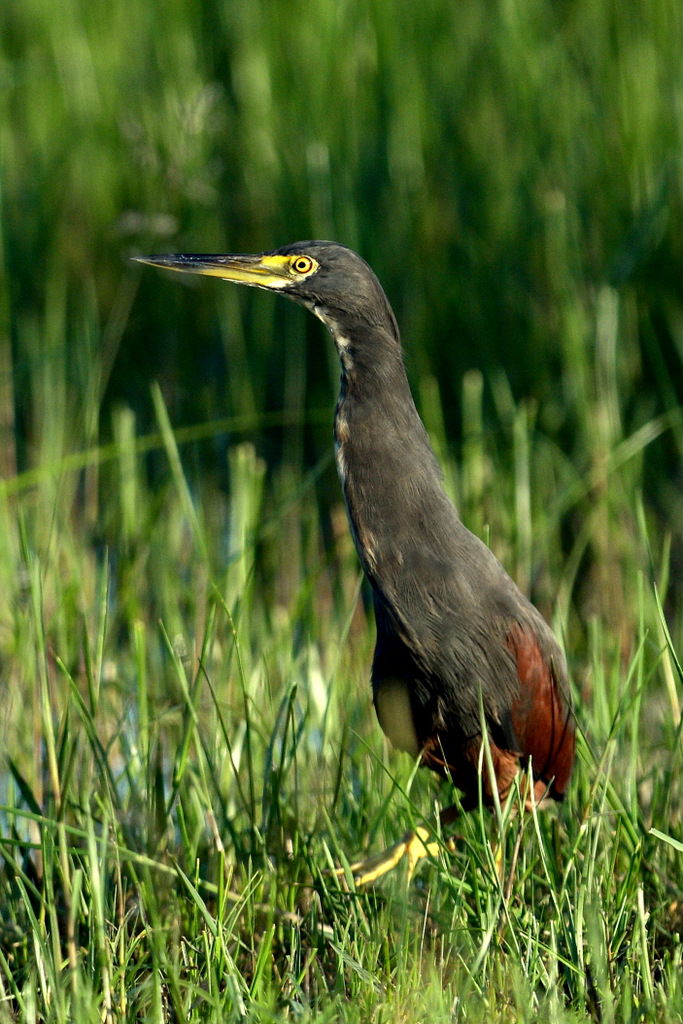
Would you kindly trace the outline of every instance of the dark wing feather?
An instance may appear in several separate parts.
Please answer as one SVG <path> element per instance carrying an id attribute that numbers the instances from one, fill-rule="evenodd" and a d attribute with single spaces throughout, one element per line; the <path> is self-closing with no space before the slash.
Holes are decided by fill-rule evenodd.
<path id="1" fill-rule="evenodd" d="M 401 562 L 392 572 L 384 561 L 382 577 L 372 580 L 375 597 L 378 638 L 372 678 L 376 682 L 389 675 L 404 677 L 410 686 L 416 731 L 426 750 L 425 761 L 437 770 L 449 770 L 459 788 L 473 792 L 483 707 L 501 793 L 507 790 L 519 759 L 532 759 L 535 776 L 552 784 L 552 796 L 561 797 L 568 782 L 574 755 L 574 725 L 566 699 L 567 681 L 564 656 L 546 622 L 515 585 L 491 551 L 460 523 L 451 521 L 449 536 L 436 553 L 427 533 L 420 536 L 420 544 L 401 548 Z M 444 558 L 444 549 L 452 546 L 451 559 Z"/>

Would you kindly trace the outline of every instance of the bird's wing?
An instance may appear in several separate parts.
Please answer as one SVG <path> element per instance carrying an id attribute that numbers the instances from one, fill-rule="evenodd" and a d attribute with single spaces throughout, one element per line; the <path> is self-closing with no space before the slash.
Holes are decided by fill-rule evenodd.
<path id="1" fill-rule="evenodd" d="M 401 564 L 372 582 L 376 597 L 379 656 L 389 650 L 404 665 L 419 703 L 444 721 L 444 727 L 467 737 L 480 734 L 482 710 L 496 741 L 502 748 L 532 757 L 538 765 L 552 761 L 559 741 L 551 739 L 545 746 L 538 736 L 562 737 L 567 728 L 566 704 L 559 689 L 566 686 L 565 660 L 547 624 L 515 585 L 491 551 L 462 525 L 456 544 L 438 546 L 425 537 L 413 546 L 402 550 Z"/>

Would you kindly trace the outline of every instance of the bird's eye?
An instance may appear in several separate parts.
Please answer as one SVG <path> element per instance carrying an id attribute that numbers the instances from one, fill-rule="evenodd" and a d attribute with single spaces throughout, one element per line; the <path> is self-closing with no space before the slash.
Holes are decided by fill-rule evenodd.
<path id="1" fill-rule="evenodd" d="M 298 274 L 306 274 L 310 272 L 313 267 L 313 260 L 307 256 L 300 256 L 293 261 L 291 265 L 293 271 Z"/>

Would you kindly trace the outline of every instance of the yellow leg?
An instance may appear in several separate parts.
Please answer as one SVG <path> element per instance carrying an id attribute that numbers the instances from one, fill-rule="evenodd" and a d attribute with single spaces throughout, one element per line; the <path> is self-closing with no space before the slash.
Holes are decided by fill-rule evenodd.
<path id="1" fill-rule="evenodd" d="M 405 857 L 407 861 L 408 874 L 407 882 L 409 882 L 419 860 L 428 855 L 435 856 L 439 849 L 440 843 L 434 840 L 429 841 L 430 831 L 423 827 L 419 827 L 414 831 L 406 832 L 400 840 L 380 853 L 369 857 L 350 866 L 356 885 L 361 886 L 374 882 L 394 868 Z M 336 874 L 343 875 L 345 869 L 339 868 Z M 452 850 L 452 840 L 445 845 Z"/>
<path id="2" fill-rule="evenodd" d="M 503 857 L 504 855 L 502 842 L 499 837 L 494 854 L 494 863 L 497 875 L 501 884 L 503 880 L 504 864 Z"/>

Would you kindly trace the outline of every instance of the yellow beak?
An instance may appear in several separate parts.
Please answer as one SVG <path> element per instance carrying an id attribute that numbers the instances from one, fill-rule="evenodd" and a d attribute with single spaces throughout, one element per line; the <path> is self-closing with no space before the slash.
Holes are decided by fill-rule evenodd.
<path id="1" fill-rule="evenodd" d="M 218 255 L 196 254 L 172 254 L 135 257 L 138 262 L 177 271 L 221 278 L 228 281 L 270 289 L 280 289 L 301 280 L 301 276 L 291 272 L 292 257 L 280 255 Z"/>

